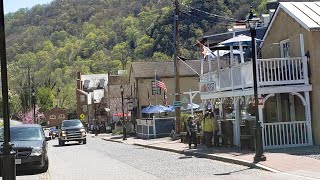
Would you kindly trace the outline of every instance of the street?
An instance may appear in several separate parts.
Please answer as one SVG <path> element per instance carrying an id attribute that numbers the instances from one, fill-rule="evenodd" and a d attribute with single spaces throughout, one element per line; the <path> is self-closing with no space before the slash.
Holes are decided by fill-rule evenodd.
<path id="1" fill-rule="evenodd" d="M 58 145 L 57 139 L 48 141 L 49 147 L 49 157 L 50 163 L 48 172 L 42 174 L 38 174 L 33 172 L 29 173 L 20 173 L 17 177 L 18 180 L 50 180 L 81 180 L 128 179 L 146 179 L 150 180 L 155 179 L 267 179 L 302 179 L 302 176 L 297 176 L 279 173 L 273 173 L 241 166 L 207 159 L 191 157 L 180 154 L 156 150 L 135 146 L 105 141 L 98 137 L 93 137 L 89 135 L 86 146 L 71 142 L 62 147 Z"/>

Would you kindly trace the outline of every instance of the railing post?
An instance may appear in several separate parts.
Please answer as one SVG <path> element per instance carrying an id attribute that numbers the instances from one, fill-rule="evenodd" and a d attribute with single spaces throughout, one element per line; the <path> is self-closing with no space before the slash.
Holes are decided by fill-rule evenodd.
<path id="1" fill-rule="evenodd" d="M 305 56 L 302 57 L 303 67 L 303 72 L 304 82 L 306 85 L 309 84 L 308 70 L 307 57 Z"/>
<path id="2" fill-rule="evenodd" d="M 233 76 L 233 65 L 230 69 L 231 85 L 232 89 L 233 91 L 234 89 Z"/>

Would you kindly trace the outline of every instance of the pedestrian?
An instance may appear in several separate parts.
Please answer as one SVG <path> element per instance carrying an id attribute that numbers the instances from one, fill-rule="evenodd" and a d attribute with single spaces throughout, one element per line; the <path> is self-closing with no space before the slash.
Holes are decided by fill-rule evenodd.
<path id="1" fill-rule="evenodd" d="M 207 111 L 204 117 L 203 123 L 202 128 L 203 126 L 203 134 L 205 139 L 205 143 L 208 148 L 212 147 L 212 143 L 213 129 L 213 122 L 211 118 L 211 116 L 212 116 L 210 111 Z"/>
<path id="2" fill-rule="evenodd" d="M 99 127 L 100 126 L 96 124 L 95 127 L 95 136 L 98 136 Z"/>
<path id="3" fill-rule="evenodd" d="M 213 132 L 214 142 L 214 146 L 217 147 L 219 146 L 219 138 L 218 134 L 219 130 L 219 125 L 217 120 L 214 116 L 214 113 L 209 114 L 211 115 L 210 118 L 212 120 L 213 126 Z"/>
<path id="4" fill-rule="evenodd" d="M 191 149 L 191 146 L 192 142 L 193 142 L 195 150 L 197 147 L 197 141 L 196 137 L 197 131 L 197 127 L 192 116 L 189 116 L 187 120 L 187 134 L 189 142 L 189 149 Z"/>

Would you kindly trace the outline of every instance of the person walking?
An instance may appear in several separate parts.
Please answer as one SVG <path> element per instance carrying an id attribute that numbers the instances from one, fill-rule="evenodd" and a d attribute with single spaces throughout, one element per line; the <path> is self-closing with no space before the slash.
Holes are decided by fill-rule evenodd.
<path id="1" fill-rule="evenodd" d="M 197 127 L 192 116 L 189 116 L 187 120 L 187 133 L 189 144 L 189 149 L 191 149 L 192 142 L 193 142 L 195 150 L 197 147 L 197 138 L 196 140 Z"/>
<path id="2" fill-rule="evenodd" d="M 213 122 L 211 118 L 212 114 L 210 111 L 207 111 L 204 118 L 202 128 L 203 126 L 203 134 L 205 138 L 205 143 L 208 148 L 212 147 L 212 143 L 213 129 Z"/>

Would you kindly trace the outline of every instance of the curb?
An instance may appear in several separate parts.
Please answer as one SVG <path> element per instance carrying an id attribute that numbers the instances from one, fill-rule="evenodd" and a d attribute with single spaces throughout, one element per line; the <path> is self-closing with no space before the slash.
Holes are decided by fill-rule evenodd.
<path id="1" fill-rule="evenodd" d="M 170 149 L 161 147 L 152 146 L 148 145 L 136 144 L 134 143 L 133 145 L 139 146 L 147 148 L 155 149 L 160 150 L 177 153 L 186 155 L 193 156 L 201 158 L 205 158 L 220 161 L 235 164 L 246 166 L 252 168 L 261 169 L 266 171 L 275 172 L 273 173 L 281 172 L 279 171 L 263 165 L 254 163 L 252 162 L 238 159 L 226 157 L 215 155 L 202 153 L 186 151 L 184 149 L 183 151 L 181 150 Z"/>

